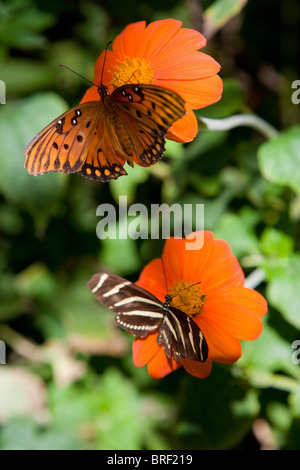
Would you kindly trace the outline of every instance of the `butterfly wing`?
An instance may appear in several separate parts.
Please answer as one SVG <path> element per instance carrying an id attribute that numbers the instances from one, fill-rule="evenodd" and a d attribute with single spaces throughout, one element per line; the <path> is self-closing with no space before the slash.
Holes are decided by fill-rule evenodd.
<path id="1" fill-rule="evenodd" d="M 28 145 L 25 150 L 25 167 L 31 175 L 38 175 L 53 171 L 57 172 L 72 173 L 76 172 L 85 177 L 98 181 L 106 182 L 127 174 L 120 162 L 124 160 L 121 152 L 114 146 L 115 137 L 110 135 L 109 126 L 105 119 L 102 101 L 94 101 L 78 105 L 60 116 L 52 122 L 35 137 Z"/>
<path id="2" fill-rule="evenodd" d="M 161 87 L 153 85 L 126 85 L 115 89 L 111 96 L 112 99 L 119 109 L 119 119 L 122 125 L 121 130 L 116 129 L 116 133 L 119 134 L 125 130 L 129 138 L 136 156 L 140 164 L 144 166 L 148 166 L 155 163 L 162 158 L 164 150 L 165 136 L 171 125 L 185 114 L 185 102 L 178 94 L 171 90 Z M 120 142 L 125 141 L 121 134 L 119 137 Z M 123 147 L 124 152 L 128 153 L 127 146 Z"/>
<path id="3" fill-rule="evenodd" d="M 116 325 L 124 329 L 134 335 L 143 338 L 152 332 L 158 330 L 158 334 L 157 341 L 158 345 L 162 345 L 168 358 L 177 361 L 184 359 L 191 359 L 196 361 L 205 362 L 208 355 L 208 348 L 207 343 L 201 330 L 195 322 L 182 311 L 173 307 L 163 310 L 163 305 L 156 297 L 146 290 L 139 286 L 125 279 L 115 275 L 106 273 L 100 273 L 94 275 L 88 283 L 88 286 L 100 303 L 110 309 L 116 314 L 115 321 Z"/>
<path id="4" fill-rule="evenodd" d="M 128 175 L 122 165 L 125 161 L 124 155 L 119 143 L 109 122 L 105 118 L 105 114 L 102 113 L 99 123 L 95 130 L 93 138 L 88 149 L 86 159 L 78 173 L 83 176 L 95 180 L 105 182 L 109 181 L 111 179 L 116 179 L 122 175 Z"/>
<path id="5" fill-rule="evenodd" d="M 53 121 L 36 136 L 28 145 L 25 150 L 26 159 L 25 162 L 25 167 L 31 175 L 38 175 L 53 171 L 59 171 L 67 173 L 77 172 L 82 166 L 86 158 L 88 148 L 93 138 L 98 121 L 101 114 L 101 105 L 100 101 L 94 101 L 79 105 L 70 109 Z"/>
<path id="6" fill-rule="evenodd" d="M 116 325 L 124 329 L 133 335 L 138 336 L 143 338 L 158 328 L 164 316 L 162 309 L 162 303 L 154 296 L 149 292 L 133 283 L 116 275 L 104 273 L 100 273 L 94 275 L 88 283 L 88 286 L 97 298 L 99 302 L 116 313 L 115 320 Z"/>
<path id="7" fill-rule="evenodd" d="M 208 356 L 208 345 L 201 330 L 195 322 L 190 317 L 180 310 L 170 306 L 165 316 L 159 330 L 157 341 L 158 345 L 162 345 L 168 358 L 177 361 L 184 359 L 191 359 L 196 361 L 205 362 Z"/>
<path id="8" fill-rule="evenodd" d="M 134 154 L 142 166 L 149 166 L 162 158 L 164 150 L 165 136 L 170 126 L 178 119 L 185 114 L 184 100 L 173 91 L 152 85 L 128 85 L 117 88 L 111 95 L 103 96 L 101 100 L 84 103 L 72 108 L 53 121 L 34 138 L 25 149 L 25 167 L 31 175 L 38 175 L 53 171 L 60 171 L 66 173 L 72 173 L 76 172 L 90 179 L 105 182 L 123 175 L 127 174 L 122 165 L 126 159 L 132 167 Z"/>

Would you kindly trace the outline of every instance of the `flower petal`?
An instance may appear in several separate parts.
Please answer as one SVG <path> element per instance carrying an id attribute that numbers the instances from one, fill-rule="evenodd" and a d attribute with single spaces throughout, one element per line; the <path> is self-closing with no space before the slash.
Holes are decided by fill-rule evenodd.
<path id="1" fill-rule="evenodd" d="M 199 32 L 193 29 L 181 28 L 172 38 L 160 53 L 151 59 L 151 66 L 156 69 L 170 62 L 175 59 L 183 57 L 187 54 L 194 52 L 200 49 L 206 45 L 206 40 L 204 36 Z"/>
<path id="2" fill-rule="evenodd" d="M 153 358 L 148 364 L 148 372 L 151 377 L 155 379 L 159 379 L 164 377 L 172 372 L 176 370 L 181 366 L 181 362 L 177 362 L 172 360 L 168 360 L 162 347 L 161 346 L 157 353 Z"/>
<path id="3" fill-rule="evenodd" d="M 138 284 L 147 289 L 163 301 L 166 293 L 166 281 L 169 287 L 176 281 L 181 280 L 196 282 L 201 281 L 203 292 L 207 295 L 214 294 L 215 291 L 233 286 L 244 286 L 245 277 L 236 257 L 233 256 L 231 249 L 226 241 L 215 239 L 211 231 L 195 232 L 196 236 L 203 235 L 204 239 L 202 248 L 197 250 L 186 250 L 187 240 L 171 238 L 166 240 L 162 257 L 163 258 L 154 260 L 145 267 L 142 272 L 139 279 Z"/>
<path id="4" fill-rule="evenodd" d="M 212 367 L 212 360 L 208 359 L 203 363 L 196 361 L 188 359 L 185 359 L 181 361 L 182 366 L 184 367 L 187 372 L 196 377 L 201 378 L 205 378 L 210 374 Z"/>
<path id="5" fill-rule="evenodd" d="M 262 333 L 262 324 L 260 318 L 266 314 L 267 310 L 267 301 L 257 292 L 247 288 L 235 286 L 230 286 L 225 289 L 220 290 L 215 292 L 214 295 L 208 296 L 201 314 L 202 319 L 212 315 L 214 319 L 219 325 L 226 325 L 226 330 L 232 335 L 241 340 L 254 340 Z"/>
<path id="6" fill-rule="evenodd" d="M 160 20 L 150 23 L 146 28 L 140 47 L 139 53 L 143 57 L 150 63 L 152 62 L 153 58 L 159 54 L 166 48 L 168 44 L 180 29 L 182 22 L 178 20 L 172 19 L 166 19 L 164 20 Z"/>
<path id="7" fill-rule="evenodd" d="M 227 287 L 230 285 L 238 285 L 243 286 L 245 281 L 245 277 L 237 259 L 232 253 L 231 249 L 227 242 L 223 240 L 215 240 L 214 246 L 214 250 L 211 257 L 209 265 L 205 271 L 205 274 L 203 278 L 203 289 L 207 295 L 211 292 L 222 287 Z"/>
<path id="8" fill-rule="evenodd" d="M 95 78 L 94 83 L 98 85 L 101 84 L 101 78 L 104 85 L 108 86 L 112 78 L 112 73 L 114 68 L 117 63 L 116 59 L 112 51 L 108 50 L 102 52 L 98 58 L 95 65 Z"/>
<path id="9" fill-rule="evenodd" d="M 162 347 L 157 348 L 157 344 L 145 346 L 144 357 L 138 363 L 143 364 L 147 362 L 150 375 L 155 378 L 160 378 L 173 371 L 181 365 L 191 374 L 197 377 L 203 378 L 210 374 L 213 361 L 228 363 L 236 362 L 241 356 L 241 347 L 240 340 L 254 340 L 259 336 L 262 330 L 262 323 L 260 319 L 267 313 L 267 302 L 258 292 L 244 287 L 244 274 L 228 243 L 223 240 L 215 239 L 213 233 L 208 231 L 194 233 L 195 236 L 205 235 L 202 248 L 197 250 L 186 250 L 187 240 L 170 238 L 165 243 L 162 259 L 155 259 L 144 268 L 137 283 L 154 294 L 163 302 L 167 291 L 166 284 L 170 287 L 173 283 L 181 280 L 195 282 L 201 281 L 201 287 L 206 297 L 200 314 L 193 316 L 193 320 L 198 324 L 208 344 L 209 354 L 207 361 L 203 363 L 185 359 L 178 363 L 168 360 Z"/>
<path id="10" fill-rule="evenodd" d="M 207 294 L 214 289 L 222 287 L 226 285 L 244 285 L 244 274 L 237 260 L 233 255 L 229 245 L 223 240 L 215 240 L 212 232 L 207 231 L 199 232 L 194 232 L 195 236 L 204 236 L 204 240 L 202 248 L 197 250 L 186 250 L 187 240 L 170 238 L 166 241 L 163 253 L 163 261 L 166 268 L 166 274 L 167 278 L 170 283 L 180 279 L 195 282 L 201 281 L 203 286 L 203 292 Z"/>
<path id="11" fill-rule="evenodd" d="M 141 272 L 138 280 L 136 284 L 151 292 L 154 295 L 163 303 L 167 294 L 166 278 L 165 277 L 161 258 L 156 258 L 146 265 Z"/>
<path id="12" fill-rule="evenodd" d="M 150 334 L 144 339 L 136 338 L 132 345 L 133 359 L 134 365 L 137 367 L 141 367 L 148 363 L 158 353 L 159 347 L 157 344 L 157 333 Z"/>
<path id="13" fill-rule="evenodd" d="M 220 69 L 220 65 L 210 56 L 201 52 L 192 52 L 194 53 L 186 54 L 181 57 L 177 57 L 171 60 L 170 57 L 167 62 L 154 69 L 154 76 L 156 80 L 196 80 L 210 77 L 218 73 Z"/>
<path id="14" fill-rule="evenodd" d="M 206 339 L 208 343 L 209 351 L 209 359 L 219 362 L 226 363 L 234 363 L 240 358 L 241 354 L 241 347 L 240 343 L 237 338 L 231 335 L 227 330 L 226 324 L 222 325 L 219 324 L 212 315 L 204 317 L 201 312 L 201 328 Z M 195 320 L 199 326 L 200 321 Z"/>
<path id="15" fill-rule="evenodd" d="M 178 93 L 184 100 L 190 104 L 193 109 L 199 109 L 214 103 L 220 100 L 222 94 L 223 86 L 221 78 L 217 75 L 211 77 L 198 80 L 166 80 L 158 79 L 154 81 L 154 84 L 170 89 Z"/>
<path id="16" fill-rule="evenodd" d="M 97 91 L 96 87 L 91 87 L 87 89 L 80 103 L 84 103 L 90 101 L 94 101 L 99 100 L 99 95 Z"/>
<path id="17" fill-rule="evenodd" d="M 101 80 L 104 85 L 108 86 L 110 93 L 114 89 L 110 86 L 110 82 L 112 78 L 111 72 L 112 72 L 116 64 L 115 56 L 110 50 L 106 50 L 106 59 L 105 56 L 105 50 L 100 54 L 96 62 L 95 67 L 95 71 L 94 75 L 93 82 L 95 86 L 90 87 L 85 93 L 81 101 L 83 103 L 89 101 L 98 101 L 100 98 L 96 85 L 101 85 Z M 105 64 L 103 63 L 105 58 Z"/>
<path id="18" fill-rule="evenodd" d="M 144 39 L 144 35 L 146 27 L 146 21 L 139 21 L 141 22 L 132 23 L 125 27 L 125 28 L 115 39 L 113 43 L 113 53 L 117 59 L 123 61 L 127 57 L 131 58 L 140 56 L 141 54 L 140 49 L 143 43 Z"/>
<path id="19" fill-rule="evenodd" d="M 166 138 L 178 142 L 189 142 L 193 140 L 196 136 L 198 131 L 198 122 L 196 117 L 190 105 L 187 102 L 185 106 L 186 110 L 186 114 L 172 125 L 168 131 Z"/>

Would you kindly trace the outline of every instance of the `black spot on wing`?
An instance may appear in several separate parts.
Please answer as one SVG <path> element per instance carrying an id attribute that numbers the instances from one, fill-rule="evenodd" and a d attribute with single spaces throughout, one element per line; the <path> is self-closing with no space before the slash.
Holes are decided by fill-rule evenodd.
<path id="1" fill-rule="evenodd" d="M 163 154 L 165 150 L 165 140 L 162 138 L 157 138 L 153 144 L 154 145 L 147 146 L 147 147 L 141 155 L 139 155 L 139 159 L 142 165 L 148 166 L 153 164 L 160 160 L 163 156 Z"/>
<path id="2" fill-rule="evenodd" d="M 101 166 L 94 166 L 90 164 L 85 163 L 81 169 L 79 173 L 80 175 L 95 181 L 107 182 L 112 179 L 116 179 L 122 175 L 127 175 L 127 173 L 124 169 L 122 165 L 117 163 L 110 165 L 109 164 Z M 101 152 L 101 149 L 98 149 L 98 153 Z"/>

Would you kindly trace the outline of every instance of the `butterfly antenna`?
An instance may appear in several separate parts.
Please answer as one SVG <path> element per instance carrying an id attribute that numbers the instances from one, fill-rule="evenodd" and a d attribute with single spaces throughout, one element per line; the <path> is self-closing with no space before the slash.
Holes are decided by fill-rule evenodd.
<path id="1" fill-rule="evenodd" d="M 135 74 L 138 70 L 135 70 L 128 79 L 127 82 L 128 84 L 131 79 Z"/>
<path id="2" fill-rule="evenodd" d="M 103 80 L 104 70 L 106 59 L 108 47 L 109 47 L 111 43 L 112 45 L 112 41 L 110 40 L 107 45 L 106 45 L 104 58 L 103 63 L 101 75 L 101 82 L 100 80 L 101 85 L 103 84 Z"/>
<path id="3" fill-rule="evenodd" d="M 175 296 L 180 295 L 181 292 L 194 286 L 201 283 L 201 281 L 199 281 L 197 282 L 192 284 L 182 289 L 181 289 L 176 293 L 172 296 L 171 295 L 172 300 Z"/>
<path id="4" fill-rule="evenodd" d="M 201 281 L 199 281 L 181 289 L 173 295 L 171 296 L 172 300 L 175 296 L 180 295 L 181 292 L 190 288 L 201 283 Z M 167 294 L 168 292 L 167 278 L 165 268 L 163 261 L 163 258 L 161 257 L 160 257 L 162 264 L 164 275 L 166 287 Z"/>
<path id="5" fill-rule="evenodd" d="M 63 64 L 60 64 L 61 67 L 63 67 L 72 72 L 83 79 L 88 82 L 94 86 L 99 87 L 96 84 L 89 80 L 85 77 L 76 72 L 70 68 Z"/>
<path id="6" fill-rule="evenodd" d="M 166 288 L 167 295 L 168 293 L 168 289 L 167 280 L 165 268 L 163 261 L 162 255 L 160 258 L 162 263 L 163 270 L 165 282 Z"/>

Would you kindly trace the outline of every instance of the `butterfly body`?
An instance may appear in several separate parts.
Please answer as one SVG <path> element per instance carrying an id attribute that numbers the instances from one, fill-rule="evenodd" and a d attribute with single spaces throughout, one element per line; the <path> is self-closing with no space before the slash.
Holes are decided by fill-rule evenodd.
<path id="1" fill-rule="evenodd" d="M 112 135 L 114 132 L 115 140 L 120 143 L 120 152 L 124 151 L 126 155 L 128 163 L 133 166 L 132 158 L 133 152 L 133 143 L 125 127 L 121 117 L 120 113 L 118 113 L 118 107 L 109 94 L 103 102 L 103 113 L 105 114 L 107 121 L 110 125 L 110 128 Z"/>
<path id="2" fill-rule="evenodd" d="M 66 173 L 77 173 L 85 177 L 95 180 L 105 182 L 127 174 L 122 164 L 126 161 L 133 167 L 134 156 L 141 166 L 149 166 L 162 158 L 164 150 L 165 136 L 169 128 L 174 122 L 185 114 L 184 100 L 173 91 L 153 85 L 132 85 L 118 87 L 110 95 L 106 86 L 102 85 L 98 86 L 99 100 L 82 103 L 63 114 L 53 121 L 34 138 L 25 149 L 25 167 L 31 175 L 37 175 L 53 171 L 60 171 Z"/>
<path id="3" fill-rule="evenodd" d="M 195 322 L 187 315 L 183 311 L 171 306 L 172 298 L 167 295 L 164 303 L 160 302 L 154 295 L 141 287 L 116 275 L 105 273 L 100 273 L 94 275 L 88 283 L 88 286 L 100 303 L 110 309 L 116 314 L 115 319 L 116 325 L 124 329 L 133 335 L 144 338 L 149 334 L 157 331 L 157 344 L 163 347 L 167 357 L 176 361 L 184 359 L 191 359 L 196 361 L 205 362 L 208 356 L 208 347 L 204 336 L 201 330 Z"/>

